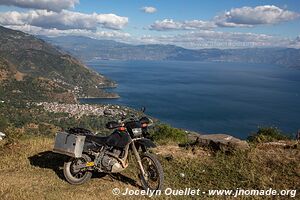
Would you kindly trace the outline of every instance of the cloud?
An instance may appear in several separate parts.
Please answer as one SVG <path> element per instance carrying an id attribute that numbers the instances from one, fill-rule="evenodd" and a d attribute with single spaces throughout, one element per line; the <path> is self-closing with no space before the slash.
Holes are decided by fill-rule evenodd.
<path id="1" fill-rule="evenodd" d="M 157 12 L 157 9 L 155 7 L 145 6 L 146 7 L 142 7 L 141 9 L 143 12 L 151 14 Z"/>
<path id="2" fill-rule="evenodd" d="M 28 25 L 15 25 L 13 26 L 5 26 L 9 28 L 22 31 L 30 34 L 39 35 L 43 35 L 51 37 L 62 36 L 67 36 L 71 35 L 76 36 L 83 36 L 98 39 L 111 39 L 122 42 L 133 44 L 168 44 L 175 45 L 190 49 L 216 48 L 225 49 L 261 47 L 287 47 L 300 48 L 300 36 L 294 39 L 283 38 L 265 34 L 246 33 L 238 32 L 227 32 L 208 30 L 202 30 L 192 31 L 185 33 L 178 34 L 153 36 L 151 35 L 144 35 L 140 37 L 133 36 L 128 33 L 114 30 L 110 31 L 88 30 L 76 29 L 60 30 L 53 28 L 49 29 Z"/>
<path id="3" fill-rule="evenodd" d="M 60 30 L 55 28 L 49 29 L 28 25 L 11 25 L 5 27 L 16 30 L 20 30 L 20 31 L 35 35 L 42 35 L 51 37 L 64 36 L 70 36 L 68 35 L 77 36 L 83 36 L 98 39 L 113 39 L 117 40 L 121 39 L 125 40 L 125 39 L 130 37 L 129 33 L 122 32 L 113 30 L 114 31 L 101 31 L 97 30 L 97 31 L 90 30 L 76 29 Z"/>
<path id="4" fill-rule="evenodd" d="M 73 29 L 80 29 L 95 30 L 99 27 L 110 29 L 119 30 L 123 28 L 128 22 L 128 18 L 119 16 L 114 14 L 96 14 L 98 13 L 87 14 L 65 10 L 63 10 L 59 13 L 51 11 L 43 10 L 32 10 L 27 12 L 22 12 L 12 11 L 8 12 L 0 13 L 0 24 L 5 25 L 30 25 L 45 28 L 47 29 L 54 28 L 62 30 Z"/>
<path id="5" fill-rule="evenodd" d="M 175 21 L 171 19 L 165 19 L 161 21 L 156 21 L 148 28 L 151 30 L 161 31 L 178 30 L 187 30 L 206 29 L 211 29 L 215 27 L 214 23 L 209 21 L 195 20 L 185 21 L 179 22 L 181 21 Z"/>
<path id="6" fill-rule="evenodd" d="M 123 42 L 134 44 L 171 44 L 193 49 L 206 48 L 237 48 L 260 47 L 291 47 L 300 48 L 300 36 L 293 40 L 291 39 L 264 34 L 218 31 L 213 29 L 220 27 L 250 27 L 262 24 L 274 24 L 295 19 L 300 16 L 298 13 L 282 9 L 275 6 L 264 6 L 250 7 L 234 8 L 229 11 L 215 17 L 210 21 L 195 20 L 176 21 L 172 19 L 165 19 L 156 21 L 147 28 L 151 30 L 162 31 L 183 30 L 186 32 L 172 32 L 172 34 L 162 34 L 154 36 L 150 35 L 138 36 L 133 36 L 120 30 L 124 28 L 128 23 L 128 18 L 112 14 L 103 14 L 93 13 L 89 14 L 71 11 L 64 9 L 74 6 L 79 0 L 68 1 L 66 0 L 61 0 L 58 2 L 74 2 L 74 4 L 69 6 L 64 6 L 57 10 L 50 9 L 52 4 L 42 10 L 35 6 L 36 10 L 30 10 L 26 12 L 13 11 L 0 13 L 0 24 L 10 28 L 23 31 L 31 34 L 51 36 L 64 36 L 68 35 L 83 36 L 99 39 L 112 39 Z M 6 0 L 1 0 L 0 5 L 7 5 L 7 2 L 26 2 L 21 0 L 10 1 Z M 46 2 L 49 0 L 27 0 L 26 3 L 33 2 Z M 149 12 L 145 9 L 150 7 L 144 7 L 142 11 Z M 53 0 L 50 2 L 55 2 L 59 0 Z M 112 30 L 101 30 L 103 28 Z"/>
<path id="7" fill-rule="evenodd" d="M 251 27 L 255 25 L 268 24 L 275 24 L 296 19 L 296 18 L 300 17 L 300 14 L 298 13 L 287 10 L 282 9 L 273 5 L 263 5 L 265 6 L 250 7 L 234 8 L 227 12 L 219 16 L 216 16 L 214 20 L 217 25 L 221 27 Z"/>
<path id="8" fill-rule="evenodd" d="M 240 48 L 263 47 L 286 47 L 290 45 L 291 40 L 284 38 L 276 37 L 271 35 L 250 33 L 234 32 L 227 32 L 208 30 L 198 30 L 196 31 L 190 31 L 190 32 L 173 35 L 164 35 L 156 36 L 146 35 L 140 38 L 140 41 L 144 43 L 157 44 L 171 44 L 188 48 L 192 49 L 211 48 Z"/>
<path id="9" fill-rule="evenodd" d="M 263 5 L 265 6 L 250 7 L 234 8 L 227 12 L 225 12 L 221 15 L 216 16 L 211 20 L 207 21 L 199 20 L 179 21 L 175 21 L 172 19 L 167 19 L 155 21 L 152 25 L 148 26 L 150 30 L 162 31 L 179 30 L 203 30 L 212 29 L 218 27 L 252 27 L 256 25 L 267 24 L 276 24 L 282 22 L 293 20 L 300 17 L 300 13 L 293 12 L 288 10 L 281 9 L 273 5 Z"/>
<path id="10" fill-rule="evenodd" d="M 24 8 L 43 9 L 59 12 L 64 9 L 68 9 L 76 7 L 74 6 L 79 3 L 79 0 L 1 0 L 0 3 L 0 5 L 13 6 Z"/>

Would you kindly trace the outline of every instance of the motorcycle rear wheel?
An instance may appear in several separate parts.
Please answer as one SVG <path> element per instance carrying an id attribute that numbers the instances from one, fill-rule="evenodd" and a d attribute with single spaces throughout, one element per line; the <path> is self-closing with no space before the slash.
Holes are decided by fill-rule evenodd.
<path id="1" fill-rule="evenodd" d="M 65 179 L 71 184 L 75 185 L 79 185 L 84 183 L 91 179 L 93 173 L 86 168 L 85 168 L 78 170 L 75 169 L 75 166 L 78 164 L 86 163 L 91 161 L 91 159 L 88 155 L 84 154 L 83 154 L 81 158 L 72 158 L 69 162 L 65 162 L 64 165 L 64 169 L 63 171 Z"/>

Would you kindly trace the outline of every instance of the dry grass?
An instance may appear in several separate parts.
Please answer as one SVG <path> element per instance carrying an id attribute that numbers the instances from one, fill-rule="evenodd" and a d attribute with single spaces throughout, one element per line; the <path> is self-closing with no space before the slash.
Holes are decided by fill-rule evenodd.
<path id="1" fill-rule="evenodd" d="M 7 78 L 7 74 L 8 74 L 6 70 L 0 70 L 0 83 L 4 80 L 8 79 Z"/>
<path id="2" fill-rule="evenodd" d="M 179 159 L 196 159 L 201 158 L 203 159 L 208 157 L 212 154 L 208 151 L 200 147 L 196 147 L 184 148 L 178 146 L 178 145 L 173 144 L 170 144 L 166 145 L 159 146 L 155 149 L 153 150 L 156 154 L 161 156 L 163 157 Z"/>
<path id="3" fill-rule="evenodd" d="M 227 155 L 221 154 L 212 155 L 201 149 L 184 149 L 174 146 L 168 146 L 160 147 L 156 150 L 162 163 L 165 173 L 165 187 L 170 187 L 176 189 L 183 189 L 187 187 L 198 188 L 202 190 L 215 189 L 236 189 L 237 187 L 248 189 L 264 189 L 268 188 L 279 189 L 300 189 L 300 153 L 299 149 L 286 149 L 275 147 L 271 148 L 268 146 L 261 145 L 253 148 L 248 152 L 238 152 L 233 155 Z M 124 195 L 119 197 L 112 194 L 112 189 L 118 187 L 123 191 L 127 188 L 134 189 L 140 189 L 135 167 L 126 169 L 122 174 L 117 175 L 113 178 L 106 176 L 103 177 L 99 174 L 86 184 L 78 186 L 74 186 L 67 183 L 63 178 L 61 168 L 66 158 L 51 152 L 54 139 L 37 137 L 32 139 L 27 139 L 12 145 L 6 145 L 0 140 L 0 199 L 101 199 L 125 199 Z M 131 196 L 125 198 L 136 199 L 149 199 L 149 197 L 135 197 Z M 164 159 L 168 152 L 174 155 L 171 159 Z M 202 199 L 220 199 L 220 197 L 207 197 L 203 196 Z M 159 199 L 173 199 L 175 198 L 163 196 Z M 183 199 L 185 198 L 179 196 L 174 199 Z M 179 175 L 185 173 L 184 177 Z M 299 198 L 299 193 L 295 199 Z"/>
<path id="4" fill-rule="evenodd" d="M 17 71 L 14 76 L 17 81 L 22 81 L 26 75 L 25 73 L 20 73 L 22 72 Z"/>
<path id="5" fill-rule="evenodd" d="M 113 179 L 108 176 L 102 177 L 96 176 L 86 184 L 79 186 L 73 186 L 64 181 L 61 169 L 60 168 L 65 160 L 65 158 L 51 152 L 52 146 L 52 139 L 44 138 L 37 138 L 35 139 L 27 140 L 20 143 L 4 147 L 0 152 L 0 175 L 1 179 L 0 184 L 0 199 L 84 199 L 113 199 L 112 189 L 116 187 L 123 188 L 136 188 L 134 180 L 130 176 L 131 172 L 129 171 L 122 173 L 125 175 Z"/>

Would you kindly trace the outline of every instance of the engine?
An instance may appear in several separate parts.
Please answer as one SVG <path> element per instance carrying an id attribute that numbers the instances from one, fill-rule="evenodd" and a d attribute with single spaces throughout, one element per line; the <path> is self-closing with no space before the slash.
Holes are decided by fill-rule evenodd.
<path id="1" fill-rule="evenodd" d="M 112 172 L 113 173 L 120 172 L 124 169 L 117 159 L 113 157 L 114 156 L 108 154 L 104 154 L 102 158 L 101 159 L 100 163 L 101 167 L 104 171 Z M 112 153 L 116 156 L 118 156 L 119 157 L 122 152 L 120 150 L 116 150 L 114 149 Z"/>

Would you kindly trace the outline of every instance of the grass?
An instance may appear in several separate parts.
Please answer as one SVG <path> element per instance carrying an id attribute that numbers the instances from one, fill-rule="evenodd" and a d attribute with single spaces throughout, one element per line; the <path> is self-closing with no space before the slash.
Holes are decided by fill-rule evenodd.
<path id="1" fill-rule="evenodd" d="M 222 153 L 210 154 L 197 154 L 200 156 L 183 156 L 176 153 L 180 151 L 171 152 L 175 156 L 168 160 L 163 154 L 158 156 L 163 166 L 165 174 L 165 188 L 169 187 L 173 189 L 182 189 L 189 187 L 203 190 L 214 189 L 234 189 L 238 188 L 251 189 L 300 189 L 300 151 L 299 147 L 292 149 L 285 149 L 281 147 L 270 147 L 263 144 L 258 144 L 246 152 L 236 152 L 230 155 L 226 155 Z M 105 199 L 124 199 L 125 197 L 120 197 L 114 196 L 111 192 L 113 188 L 117 187 L 124 191 L 127 187 L 131 189 L 139 189 L 140 185 L 136 174 L 137 170 L 136 166 L 134 165 L 112 179 L 108 176 L 102 177 L 98 174 L 90 181 L 84 185 L 76 186 L 70 185 L 63 178 L 61 168 L 66 158 L 51 152 L 53 144 L 53 138 L 41 137 L 23 139 L 10 145 L 0 140 L 0 199 Z M 173 197 L 162 196 L 157 199 L 190 199 L 182 196 Z M 195 149 L 186 149 L 182 148 L 180 153 L 191 154 Z M 201 199 L 221 199 L 217 196 L 211 197 L 201 195 Z M 145 197 L 138 196 L 129 199 L 149 199 L 149 197 Z M 206 152 L 207 151 L 195 146 L 200 151 Z M 266 199 L 266 197 L 262 197 L 259 199 Z M 299 198 L 299 193 L 295 199 Z"/>

